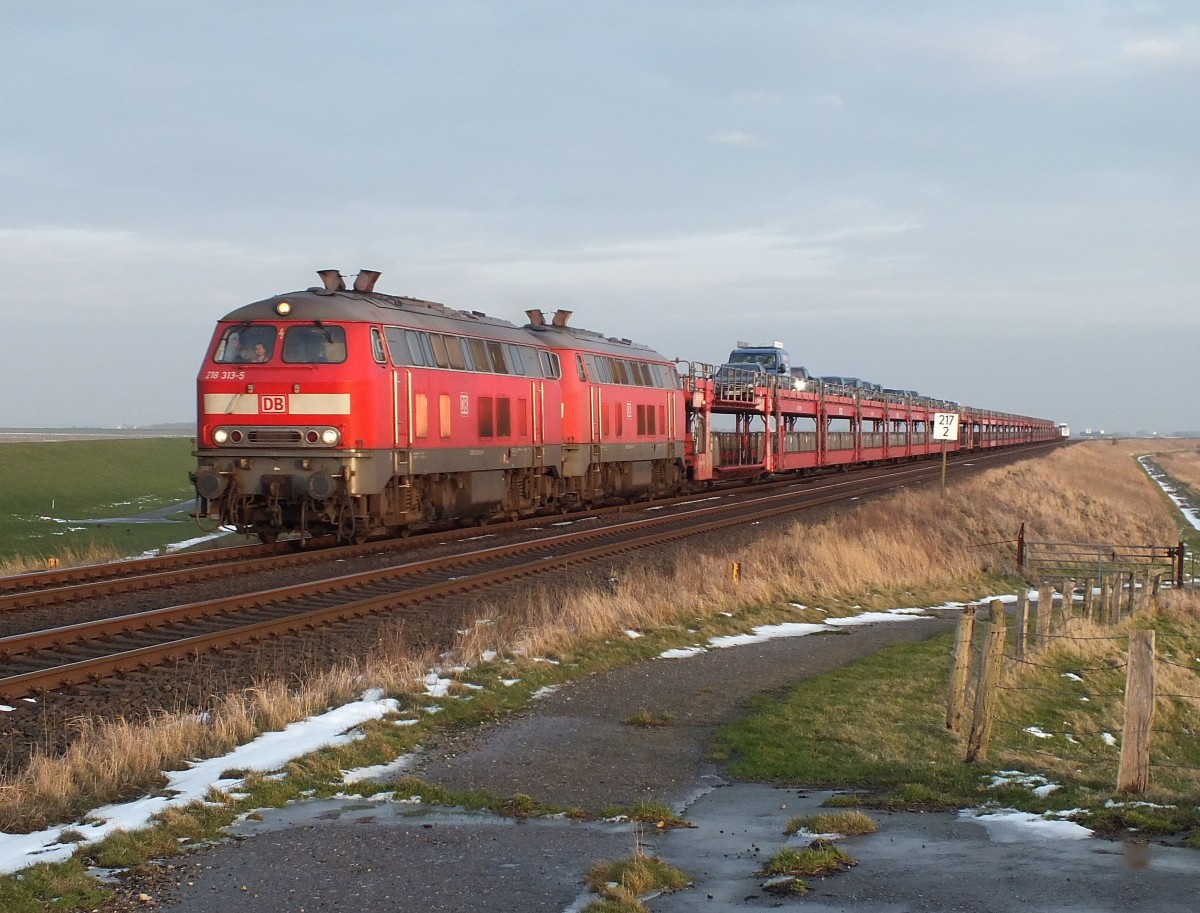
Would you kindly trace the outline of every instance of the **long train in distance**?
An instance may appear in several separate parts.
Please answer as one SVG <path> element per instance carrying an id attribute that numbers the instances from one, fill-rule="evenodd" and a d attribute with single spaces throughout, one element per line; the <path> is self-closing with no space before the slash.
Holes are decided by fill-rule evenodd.
<path id="1" fill-rule="evenodd" d="M 747 480 L 917 459 L 952 451 L 974 451 L 1054 440 L 1062 434 L 1052 421 L 964 406 L 906 391 L 794 377 L 744 365 L 721 367 L 670 359 L 645 346 L 570 326 L 571 311 L 528 311 L 525 326 L 428 301 L 375 292 L 377 271 L 360 271 L 349 288 L 338 270 L 322 270 L 320 286 L 267 298 L 236 309 L 219 321 L 198 376 L 197 466 L 194 475 L 199 515 L 270 542 L 282 534 L 335 535 L 344 542 L 459 523 L 492 521 L 705 489 L 723 480 Z M 957 414 L 957 440 L 936 441 L 933 424 L 937 415 Z"/>

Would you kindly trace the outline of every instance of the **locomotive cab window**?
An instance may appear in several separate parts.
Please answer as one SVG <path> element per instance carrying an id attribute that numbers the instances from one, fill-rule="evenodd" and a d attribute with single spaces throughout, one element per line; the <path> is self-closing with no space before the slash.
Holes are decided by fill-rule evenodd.
<path id="1" fill-rule="evenodd" d="M 557 353 L 539 350 L 539 358 L 544 376 L 548 379 L 556 380 L 561 377 L 561 370 L 560 361 Z"/>
<path id="2" fill-rule="evenodd" d="M 386 364 L 386 358 L 383 339 L 380 330 L 376 327 L 371 327 L 371 338 L 372 354 L 375 361 L 380 364 Z"/>
<path id="3" fill-rule="evenodd" d="M 296 364 L 341 363 L 346 361 L 346 346 L 345 331 L 343 327 L 313 324 L 291 326 L 285 331 L 282 356 L 285 363 Z"/>
<path id="4" fill-rule="evenodd" d="M 225 364 L 241 364 L 264 363 L 273 357 L 276 341 L 276 329 L 272 326 L 247 324 L 227 329 L 219 341 L 214 356 L 214 362 Z"/>

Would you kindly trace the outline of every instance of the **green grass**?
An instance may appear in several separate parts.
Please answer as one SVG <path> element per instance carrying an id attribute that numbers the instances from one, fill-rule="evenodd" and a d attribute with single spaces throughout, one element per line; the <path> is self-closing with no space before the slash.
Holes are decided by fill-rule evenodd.
<path id="1" fill-rule="evenodd" d="M 729 761 L 730 772 L 735 778 L 818 787 L 896 790 L 913 783 L 929 784 L 947 798 L 968 800 L 977 793 L 978 771 L 961 764 L 961 748 L 944 727 L 944 694 L 949 671 L 950 636 L 944 635 L 917 644 L 904 644 L 884 650 L 869 659 L 802 683 L 781 699 L 761 696 L 750 703 L 748 716 L 718 732 L 713 753 L 716 758 Z"/>
<path id="2" fill-rule="evenodd" d="M 191 439 L 178 437 L 128 440 L 98 440 L 0 444 L 0 559 L 18 556 L 43 559 L 70 549 L 82 553 L 94 547 L 109 547 L 119 555 L 131 555 L 200 534 L 195 523 L 186 517 L 152 524 L 105 524 L 85 526 L 68 521 L 113 518 L 131 515 L 191 499 L 195 495 L 187 475 L 193 463 Z"/>
<path id="3" fill-rule="evenodd" d="M 75 858 L 63 863 L 35 865 L 22 871 L 19 876 L 0 878 L 0 909 L 7 913 L 43 913 L 57 910 L 68 911 L 97 909 L 112 893 L 102 887 L 88 872 L 80 859 Z"/>
<path id="4" fill-rule="evenodd" d="M 597 863 L 589 872 L 586 879 L 589 890 L 602 896 L 584 907 L 584 913 L 646 913 L 646 907 L 637 899 L 654 891 L 679 890 L 688 885 L 689 879 L 685 873 L 656 857 L 639 854 L 627 859 L 613 862 L 607 861 Z"/>
<path id="5" fill-rule="evenodd" d="M 876 822 L 868 816 L 857 811 L 826 813 L 791 819 L 785 829 L 785 834 L 794 835 L 802 829 L 814 834 L 839 834 L 849 836 L 857 836 L 875 833 L 878 829 Z"/>
<path id="6" fill-rule="evenodd" d="M 1123 683 L 1124 636 L 1082 642 L 1096 644 L 1084 658 L 1049 654 L 1041 657 L 1014 690 L 1005 691 L 986 764 L 965 764 L 964 737 L 956 737 L 943 727 L 951 641 L 947 634 L 922 643 L 895 646 L 851 666 L 799 684 L 783 697 L 763 697 L 753 702 L 747 717 L 718 731 L 713 753 L 736 778 L 815 788 L 853 789 L 859 792 L 833 798 L 827 805 L 860 805 L 892 810 L 931 811 L 977 806 L 1005 806 L 1035 813 L 1088 809 L 1070 817 L 1100 833 L 1184 834 L 1195 846 L 1200 832 L 1200 746 L 1193 737 L 1196 703 L 1161 695 L 1156 716 L 1150 794 L 1143 798 L 1170 808 L 1154 808 L 1128 803 L 1106 808 L 1106 802 L 1129 799 L 1115 794 L 1117 749 L 1100 745 L 1096 732 L 1119 731 L 1118 702 Z M 1153 616 L 1161 658 L 1181 666 L 1200 653 L 1200 626 L 1186 615 L 1162 611 Z M 1044 776 L 1060 788 L 1038 797 L 1030 786 L 1014 782 L 990 785 L 995 770 L 1012 768 Z M 1200 675 L 1193 669 L 1174 688 L 1190 694 L 1200 693 Z M 1036 738 L 1025 727 L 1047 726 L 1064 730 L 1049 739 Z M 1065 673 L 1086 668 L 1086 685 L 1063 677 Z M 1073 731 L 1079 736 L 1073 743 L 1062 734 Z M 1093 699 L 1080 701 L 1086 690 Z"/>
<path id="7" fill-rule="evenodd" d="M 758 872 L 759 876 L 776 876 L 815 877 L 833 874 L 844 871 L 857 864 L 857 860 L 828 841 L 814 840 L 809 846 L 801 849 L 783 848 L 768 860 Z"/>

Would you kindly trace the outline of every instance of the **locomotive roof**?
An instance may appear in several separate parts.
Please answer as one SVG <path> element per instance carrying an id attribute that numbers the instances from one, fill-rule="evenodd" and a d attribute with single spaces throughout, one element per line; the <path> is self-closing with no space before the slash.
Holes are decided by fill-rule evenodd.
<path id="1" fill-rule="evenodd" d="M 537 342 L 549 348 L 564 349 L 576 349 L 619 357 L 655 360 L 665 362 L 672 361 L 649 347 L 629 340 L 603 336 L 601 333 L 574 327 L 530 324 L 525 327 L 535 336 Z"/>
<path id="2" fill-rule="evenodd" d="M 528 324 L 522 327 L 502 319 L 488 316 L 482 312 L 457 310 L 440 303 L 416 298 L 358 291 L 310 288 L 305 290 L 280 294 L 245 305 L 230 312 L 221 319 L 228 322 L 263 321 L 311 322 L 315 320 L 381 323 L 462 335 L 489 337 L 558 349 L 577 349 L 620 357 L 671 361 L 649 347 L 576 327 Z M 286 301 L 291 307 L 289 314 L 279 315 L 276 306 Z"/>
<path id="3" fill-rule="evenodd" d="M 236 321 L 247 319 L 277 319 L 279 315 L 275 309 L 280 302 L 289 302 L 293 309 L 285 319 L 308 321 L 314 319 L 336 319 L 389 322 L 386 313 L 396 311 L 455 319 L 461 319 L 486 324 L 516 328 L 515 324 L 475 311 L 456 310 L 439 303 L 410 297 L 358 292 L 349 290 L 333 291 L 316 288 L 280 294 L 248 304 L 229 313 L 224 319 Z"/>

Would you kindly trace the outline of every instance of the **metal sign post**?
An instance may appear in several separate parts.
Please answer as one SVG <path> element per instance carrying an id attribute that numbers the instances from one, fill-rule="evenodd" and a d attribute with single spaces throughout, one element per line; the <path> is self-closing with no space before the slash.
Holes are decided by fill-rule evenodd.
<path id="1" fill-rule="evenodd" d="M 933 417 L 933 430 L 932 439 L 941 442 L 942 464 L 941 481 L 943 493 L 945 490 L 945 486 L 947 462 L 947 441 L 958 440 L 958 429 L 959 417 L 958 413 L 946 412 L 936 412 Z"/>

